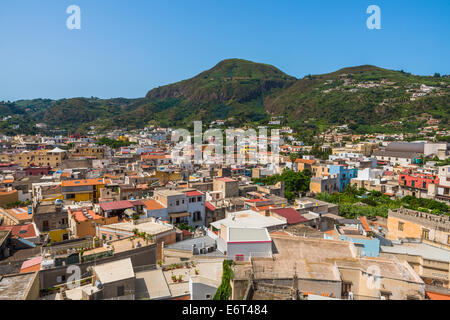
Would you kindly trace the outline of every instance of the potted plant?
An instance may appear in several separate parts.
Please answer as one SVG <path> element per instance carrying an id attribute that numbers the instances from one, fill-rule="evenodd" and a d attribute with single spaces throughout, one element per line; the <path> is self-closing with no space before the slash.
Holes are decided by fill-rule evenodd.
<path id="1" fill-rule="evenodd" d="M 199 270 L 197 269 L 195 269 L 195 275 L 199 275 Z"/>
<path id="2" fill-rule="evenodd" d="M 188 262 L 185 262 L 185 266 L 186 268 L 190 268 L 190 266 Z"/>
<path id="3" fill-rule="evenodd" d="M 171 277 L 173 281 L 173 282 L 177 282 L 177 278 L 173 273 Z"/>
<path id="4" fill-rule="evenodd" d="M 181 275 L 179 275 L 178 279 L 179 280 L 177 281 L 181 283 L 182 281 L 183 276 Z"/>

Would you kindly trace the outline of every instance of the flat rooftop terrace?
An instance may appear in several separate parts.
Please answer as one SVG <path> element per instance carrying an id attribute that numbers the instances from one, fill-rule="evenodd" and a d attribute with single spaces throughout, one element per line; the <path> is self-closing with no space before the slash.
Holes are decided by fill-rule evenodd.
<path id="1" fill-rule="evenodd" d="M 159 223 L 151 222 L 147 222 L 143 223 L 135 224 L 128 222 L 121 222 L 119 223 L 111 224 L 103 226 L 103 228 L 113 229 L 125 231 L 133 232 L 134 229 L 136 229 L 140 232 L 146 232 L 146 233 L 154 235 L 166 232 L 172 230 L 173 230 L 173 228 Z"/>
<path id="2" fill-rule="evenodd" d="M 5 277 L 0 276 L 0 300 L 23 300 L 25 295 L 35 276 L 35 273 L 20 274 L 9 276 L 3 276 Z"/>
<path id="3" fill-rule="evenodd" d="M 404 243 L 400 245 L 393 244 L 395 245 L 391 246 L 381 246 L 380 248 L 381 252 L 389 253 L 394 254 L 401 254 L 415 256 L 420 256 L 425 259 L 432 260 L 441 261 L 450 263 L 450 250 L 445 249 L 432 246 L 422 243 Z"/>

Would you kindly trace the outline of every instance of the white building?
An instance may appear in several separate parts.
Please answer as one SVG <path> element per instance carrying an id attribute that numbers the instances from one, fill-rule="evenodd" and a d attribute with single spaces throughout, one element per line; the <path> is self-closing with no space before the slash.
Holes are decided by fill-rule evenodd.
<path id="1" fill-rule="evenodd" d="M 269 230 L 277 230 L 288 224 L 285 218 L 266 217 L 252 210 L 245 210 L 232 213 L 228 213 L 227 218 L 220 220 L 211 223 L 211 227 L 208 231 L 208 235 L 212 238 L 216 240 L 218 250 L 226 255 L 229 259 L 241 261 L 242 260 L 247 260 L 251 257 L 262 257 L 271 256 L 271 239 L 268 233 Z"/>
<path id="2" fill-rule="evenodd" d="M 249 228 L 231 227 L 227 228 L 226 239 L 221 239 L 224 243 L 223 253 L 227 256 L 228 259 L 236 261 L 246 261 L 253 257 L 271 257 L 272 253 L 272 241 L 266 228 Z"/>

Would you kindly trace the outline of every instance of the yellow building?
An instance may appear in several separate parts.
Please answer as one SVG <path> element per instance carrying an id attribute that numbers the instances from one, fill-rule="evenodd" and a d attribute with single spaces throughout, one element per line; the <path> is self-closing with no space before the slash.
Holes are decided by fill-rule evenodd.
<path id="1" fill-rule="evenodd" d="M 98 179 L 72 180 L 68 180 L 62 181 L 62 193 L 65 200 L 72 200 L 78 202 L 87 201 L 91 201 L 98 202 L 100 195 L 100 190 L 106 186 L 104 185 L 110 184 L 112 180 L 100 178 Z"/>
<path id="2" fill-rule="evenodd" d="M 104 149 L 103 147 L 99 147 L 91 146 L 90 147 L 86 146 L 87 147 L 77 147 L 74 152 L 72 152 L 70 156 L 73 158 L 85 157 L 90 158 L 102 159 L 104 156 Z"/>
<path id="3" fill-rule="evenodd" d="M 157 171 L 155 171 L 151 178 L 156 178 L 158 179 L 160 184 L 163 185 L 169 182 L 170 181 L 177 181 L 182 180 L 182 177 L 181 172 L 158 171 Z"/>
<path id="4" fill-rule="evenodd" d="M 44 150 L 26 151 L 22 153 L 9 155 L 9 160 L 21 166 L 26 167 L 31 165 L 40 166 L 46 166 L 55 167 L 59 166 L 66 157 L 66 151 L 56 148 L 52 150 Z"/>
<path id="5" fill-rule="evenodd" d="M 59 242 L 64 241 L 69 239 L 69 230 L 67 229 L 55 229 L 57 230 L 53 230 L 46 232 L 44 232 L 49 234 L 49 237 L 50 243 Z"/>
<path id="6" fill-rule="evenodd" d="M 313 177 L 322 177 L 329 176 L 329 168 L 327 165 L 323 164 L 312 164 L 311 166 L 311 170 L 313 174 Z"/>
<path id="7" fill-rule="evenodd" d="M 389 210 L 388 223 L 387 221 L 388 231 L 387 239 L 394 240 L 405 238 L 409 238 L 422 239 L 422 242 L 435 246 L 450 249 L 450 217 L 446 216 L 442 217 L 435 215 L 402 208 L 395 210 Z"/>

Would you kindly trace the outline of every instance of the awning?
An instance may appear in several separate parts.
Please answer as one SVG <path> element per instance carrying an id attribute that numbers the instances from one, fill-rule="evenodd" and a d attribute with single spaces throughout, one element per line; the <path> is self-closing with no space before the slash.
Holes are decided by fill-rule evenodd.
<path id="1" fill-rule="evenodd" d="M 172 218 L 178 218 L 183 217 L 190 216 L 190 213 L 188 212 L 182 212 L 180 213 L 169 213 L 169 216 Z"/>
<path id="2" fill-rule="evenodd" d="M 132 217 L 137 213 L 132 209 L 130 207 L 128 210 L 127 208 L 124 212 L 127 216 Z"/>

